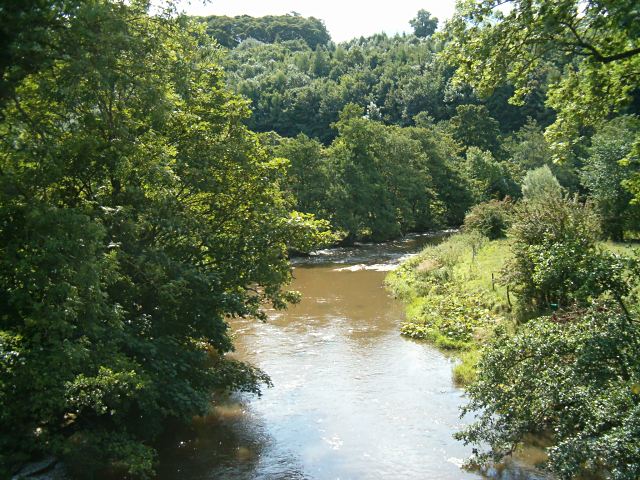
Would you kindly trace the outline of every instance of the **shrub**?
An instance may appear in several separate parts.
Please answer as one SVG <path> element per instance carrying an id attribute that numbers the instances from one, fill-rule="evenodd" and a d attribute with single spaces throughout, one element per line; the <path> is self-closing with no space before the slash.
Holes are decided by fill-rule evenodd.
<path id="1" fill-rule="evenodd" d="M 556 178 L 547 165 L 542 167 L 528 171 L 523 180 L 521 188 L 523 195 L 526 200 L 532 200 L 550 198 L 558 198 L 562 197 L 563 189 Z"/>
<path id="2" fill-rule="evenodd" d="M 511 215 L 513 204 L 508 196 L 504 201 L 493 200 L 476 205 L 466 214 L 464 222 L 464 230 L 467 232 L 477 232 L 487 237 L 492 240 L 505 237 L 508 228 L 511 222 Z"/>
<path id="3" fill-rule="evenodd" d="M 574 303 L 586 304 L 590 299 L 608 291 L 619 297 L 623 296 L 630 290 L 629 279 L 625 277 L 626 260 L 598 248 L 596 244 L 599 234 L 599 219 L 590 206 L 581 203 L 575 198 L 548 196 L 520 202 L 515 208 L 510 234 L 514 240 L 512 245 L 513 257 L 503 270 L 503 280 L 519 294 L 524 305 L 542 311 L 552 306 L 566 307 Z"/>
<path id="4" fill-rule="evenodd" d="M 603 300 L 588 307 L 530 321 L 515 337 L 502 331 L 485 349 L 479 362 L 478 379 L 468 389 L 469 403 L 462 413 L 479 412 L 475 422 L 455 436 L 461 440 L 484 448 L 476 460 L 483 464 L 509 454 L 531 433 L 553 432 L 554 446 L 548 449 L 548 467 L 560 478 L 593 478 L 636 479 L 640 474 L 640 364 L 637 360 L 640 355 L 640 323 L 617 305 Z"/>

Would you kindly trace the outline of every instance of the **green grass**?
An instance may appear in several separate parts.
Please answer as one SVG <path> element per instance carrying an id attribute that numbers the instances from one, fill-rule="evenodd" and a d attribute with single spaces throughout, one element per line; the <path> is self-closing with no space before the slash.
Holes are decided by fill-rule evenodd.
<path id="1" fill-rule="evenodd" d="M 470 234 L 459 234 L 451 237 L 442 244 L 428 247 L 417 256 L 409 260 L 387 277 L 386 284 L 391 291 L 407 305 L 407 319 L 401 326 L 401 333 L 412 338 L 426 340 L 440 348 L 457 352 L 461 361 L 454 369 L 454 380 L 461 385 L 469 384 L 475 377 L 475 366 L 479 357 L 479 349 L 490 336 L 497 325 L 509 325 L 513 323 L 511 312 L 505 288 L 497 283 L 499 273 L 509 256 L 509 243 L 505 240 L 489 242 L 481 236 Z"/>
<path id="2" fill-rule="evenodd" d="M 640 252 L 640 242 L 636 241 L 634 242 L 624 243 L 608 241 L 609 242 L 602 242 L 601 246 L 613 253 L 624 256 L 633 256 L 635 251 Z"/>
<path id="3" fill-rule="evenodd" d="M 511 256 L 509 240 L 498 240 L 490 241 L 476 234 L 456 234 L 440 245 L 430 246 L 389 274 L 385 283 L 395 296 L 405 302 L 407 315 L 400 329 L 402 334 L 414 338 L 428 341 L 439 348 L 455 352 L 461 361 L 454 369 L 454 379 L 458 385 L 467 385 L 476 377 L 475 369 L 482 346 L 492 335 L 496 326 L 500 325 L 514 332 L 518 321 L 527 320 L 527 310 L 518 308 L 517 299 L 513 294 L 507 295 L 507 288 L 499 283 L 500 273 Z M 624 243 L 602 242 L 602 247 L 616 254 L 630 256 L 640 249 L 640 243 Z"/>
<path id="4" fill-rule="evenodd" d="M 481 355 L 481 350 L 478 347 L 459 353 L 460 363 L 456 364 L 453 370 L 453 374 L 454 382 L 459 386 L 467 385 L 475 381 L 477 374 L 476 367 Z"/>

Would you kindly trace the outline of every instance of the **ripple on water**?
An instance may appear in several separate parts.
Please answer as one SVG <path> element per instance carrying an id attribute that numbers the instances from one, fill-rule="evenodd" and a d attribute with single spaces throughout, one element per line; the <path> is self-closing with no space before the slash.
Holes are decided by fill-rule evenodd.
<path id="1" fill-rule="evenodd" d="M 462 392 L 454 387 L 451 376 L 452 360 L 430 346 L 400 337 L 398 327 L 403 317 L 403 308 L 385 293 L 382 287 L 385 272 L 403 256 L 411 253 L 406 243 L 399 242 L 393 248 L 370 245 L 356 249 L 329 250 L 316 253 L 312 258 L 298 261 L 292 288 L 302 292 L 304 301 L 284 312 L 271 312 L 268 323 L 242 318 L 231 322 L 236 335 L 236 358 L 253 362 L 271 375 L 275 387 L 265 390 L 261 398 L 244 395 L 232 397 L 229 405 L 219 404 L 210 418 L 195 426 L 189 448 L 175 449 L 175 438 L 171 443 L 174 449 L 163 452 L 159 476 L 162 480 L 193 479 L 275 480 L 374 479 L 452 479 L 481 478 L 481 474 L 464 471 L 459 467 L 471 450 L 452 439 L 452 433 L 463 427 L 458 408 L 464 401 Z M 486 473 L 497 478 L 542 478 L 514 462 L 507 467 Z"/>

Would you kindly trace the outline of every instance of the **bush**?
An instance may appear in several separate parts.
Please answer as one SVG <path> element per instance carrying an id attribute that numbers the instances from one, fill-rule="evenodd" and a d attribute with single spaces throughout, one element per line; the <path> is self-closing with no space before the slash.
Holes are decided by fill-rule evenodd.
<path id="1" fill-rule="evenodd" d="M 521 188 L 523 196 L 526 200 L 532 200 L 550 198 L 558 198 L 562 197 L 563 189 L 549 167 L 547 165 L 530 171 L 525 175 Z"/>
<path id="2" fill-rule="evenodd" d="M 464 222 L 464 230 L 467 232 L 477 232 L 492 240 L 506 237 L 506 232 L 511 222 L 511 213 L 514 206 L 508 196 L 504 201 L 493 200 L 476 205 L 466 214 Z"/>
<path id="3" fill-rule="evenodd" d="M 475 459 L 482 464 L 497 460 L 510 453 L 530 434 L 553 433 L 554 445 L 548 449 L 548 467 L 560 478 L 593 478 L 636 479 L 640 474 L 640 365 L 637 360 L 640 356 L 640 325 L 636 314 L 633 319 L 615 303 L 603 301 L 594 304 L 587 309 L 579 309 L 530 321 L 515 337 L 502 331 L 485 349 L 479 363 L 478 380 L 467 389 L 470 401 L 462 413 L 478 412 L 477 421 L 456 435 L 458 439 L 487 449 Z"/>
<path id="4" fill-rule="evenodd" d="M 608 291 L 619 297 L 624 296 L 630 289 L 629 280 L 624 273 L 627 261 L 614 254 L 600 250 L 596 244 L 599 234 L 599 219 L 590 206 L 581 203 L 575 198 L 548 196 L 532 200 L 524 200 L 515 207 L 512 227 L 509 232 L 513 239 L 513 257 L 503 270 L 503 279 L 521 298 L 522 304 L 540 311 L 552 307 L 563 308 L 575 303 L 586 304 L 590 299 Z"/>

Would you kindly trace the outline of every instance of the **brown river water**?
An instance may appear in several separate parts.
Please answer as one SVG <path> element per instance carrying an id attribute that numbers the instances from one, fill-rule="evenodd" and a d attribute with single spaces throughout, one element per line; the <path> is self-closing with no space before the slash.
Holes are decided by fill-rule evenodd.
<path id="1" fill-rule="evenodd" d="M 529 466 L 540 457 L 533 448 L 517 459 L 483 474 L 462 469 L 462 462 L 471 455 L 471 448 L 453 439 L 451 435 L 472 419 L 459 419 L 459 408 L 464 402 L 464 392 L 453 385 L 451 371 L 455 360 L 427 344 L 399 336 L 399 326 L 404 316 L 402 305 L 391 297 L 383 286 L 384 277 L 403 257 L 420 249 L 424 244 L 440 241 L 443 235 L 419 235 L 388 244 L 326 250 L 296 262 L 292 287 L 303 294 L 302 302 L 283 312 L 271 312 L 267 323 L 251 319 L 237 319 L 232 322 L 237 350 L 234 356 L 260 367 L 271 376 L 274 386 L 263 391 L 263 396 L 237 395 L 218 400 L 212 414 L 195 422 L 191 431 L 177 432 L 162 451 L 158 478 L 163 480 L 192 479 L 267 479 L 272 480 L 319 479 L 465 479 L 470 478 L 533 479 L 546 478 Z"/>

